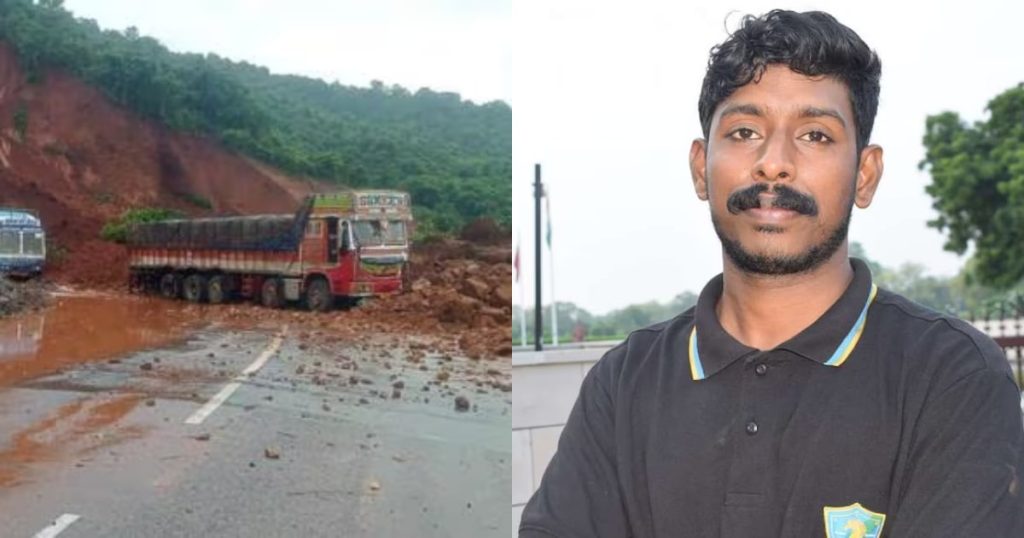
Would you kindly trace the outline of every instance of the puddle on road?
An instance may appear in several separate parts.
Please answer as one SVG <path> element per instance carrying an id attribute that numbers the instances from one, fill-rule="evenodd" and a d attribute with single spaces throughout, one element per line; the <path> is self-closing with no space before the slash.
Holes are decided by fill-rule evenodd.
<path id="1" fill-rule="evenodd" d="M 144 396 L 139 394 L 122 394 L 111 397 L 88 397 L 75 400 L 62 406 L 45 418 L 13 434 L 10 442 L 0 453 L 0 488 L 18 485 L 23 482 L 27 467 L 34 463 L 52 460 L 71 452 L 82 454 L 117 443 L 125 439 L 141 437 L 145 432 L 138 426 L 121 426 L 116 423 L 139 405 Z"/>
<path id="2" fill-rule="evenodd" d="M 180 339 L 201 320 L 184 305 L 152 298 L 105 296 L 62 296 L 55 299 L 55 304 L 42 312 L 12 317 L 0 320 L 0 388 L 11 386 L 26 380 L 50 374 L 76 364 L 106 359 L 143 349 L 163 345 Z"/>

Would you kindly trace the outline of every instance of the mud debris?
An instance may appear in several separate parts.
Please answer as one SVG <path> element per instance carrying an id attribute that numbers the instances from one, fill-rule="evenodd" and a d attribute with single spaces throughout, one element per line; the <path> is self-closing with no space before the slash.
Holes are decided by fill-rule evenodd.
<path id="1" fill-rule="evenodd" d="M 47 305 L 49 301 L 49 294 L 44 283 L 37 279 L 22 281 L 12 280 L 0 274 L 0 317 L 20 312 L 38 309 Z"/>

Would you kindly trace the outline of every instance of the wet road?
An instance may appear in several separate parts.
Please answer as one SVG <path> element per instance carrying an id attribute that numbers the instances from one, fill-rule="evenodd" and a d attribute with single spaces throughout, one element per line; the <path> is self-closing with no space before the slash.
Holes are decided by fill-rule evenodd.
<path id="1" fill-rule="evenodd" d="M 192 307 L 141 298 L 66 297 L 47 312 L 0 321 L 0 537 L 30 537 L 45 529 L 62 537 L 177 536 L 510 536 L 516 527 L 506 510 L 510 487 L 510 394 L 481 383 L 487 373 L 498 376 L 501 369 L 427 351 L 423 359 L 407 360 L 416 344 L 382 337 L 359 342 L 323 342 L 307 338 L 302 326 L 231 328 L 212 322 Z M 468 398 L 466 411 L 457 411 L 456 396 Z"/>

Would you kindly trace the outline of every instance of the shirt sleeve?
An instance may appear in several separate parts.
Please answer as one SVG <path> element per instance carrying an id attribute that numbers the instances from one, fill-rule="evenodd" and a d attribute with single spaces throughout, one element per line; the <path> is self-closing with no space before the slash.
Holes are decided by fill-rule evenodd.
<path id="1" fill-rule="evenodd" d="M 1022 418 L 1020 390 L 1006 372 L 985 368 L 964 376 L 930 400 L 921 412 L 916 425 L 908 435 L 913 435 L 905 481 L 899 491 L 894 491 L 896 506 L 890 513 L 891 524 L 883 535 L 887 538 L 926 537 L 1024 537 L 1024 422 Z"/>
<path id="2" fill-rule="evenodd" d="M 540 486 L 524 508 L 519 529 L 519 538 L 597 538 L 606 537 L 623 538 L 629 536 L 628 525 L 617 476 L 615 457 L 615 431 L 613 402 L 601 379 L 610 362 L 603 359 L 589 371 L 582 385 L 579 395 L 561 435 L 556 452 L 545 471 Z"/>

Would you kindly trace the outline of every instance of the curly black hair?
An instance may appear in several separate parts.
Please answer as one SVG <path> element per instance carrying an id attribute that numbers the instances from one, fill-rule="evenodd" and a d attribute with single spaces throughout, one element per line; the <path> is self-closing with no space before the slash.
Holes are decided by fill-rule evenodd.
<path id="1" fill-rule="evenodd" d="M 795 72 L 810 76 L 828 76 L 842 82 L 849 91 L 855 122 L 858 152 L 868 144 L 878 106 L 880 87 L 881 63 L 879 58 L 855 32 L 825 12 L 815 11 L 801 13 L 784 10 L 774 10 L 759 17 L 748 15 L 742 19 L 740 27 L 724 42 L 712 48 L 698 104 L 700 119 L 705 139 L 709 137 L 712 118 L 718 105 L 740 87 L 759 79 L 769 65 L 784 65 Z"/>

